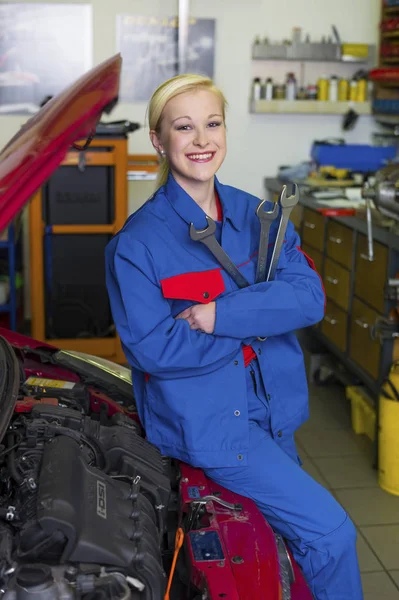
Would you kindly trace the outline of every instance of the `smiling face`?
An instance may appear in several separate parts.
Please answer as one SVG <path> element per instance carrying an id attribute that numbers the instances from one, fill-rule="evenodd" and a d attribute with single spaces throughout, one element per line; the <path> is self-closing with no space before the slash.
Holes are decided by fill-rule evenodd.
<path id="1" fill-rule="evenodd" d="M 176 180 L 185 190 L 212 181 L 215 174 L 222 164 L 226 154 L 226 137 L 222 103 L 219 97 L 209 90 L 200 89 L 196 91 L 181 94 L 168 101 L 163 110 L 160 131 L 151 131 L 151 137 L 153 145 L 158 151 L 165 152 L 170 169 Z"/>

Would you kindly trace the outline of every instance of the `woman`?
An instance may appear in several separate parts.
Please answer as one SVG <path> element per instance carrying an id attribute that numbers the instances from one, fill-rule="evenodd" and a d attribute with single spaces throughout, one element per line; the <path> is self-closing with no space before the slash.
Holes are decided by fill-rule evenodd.
<path id="1" fill-rule="evenodd" d="M 308 416 L 307 388 L 303 357 L 293 331 L 316 323 L 323 318 L 325 300 L 321 280 L 299 247 L 299 239 L 290 223 L 274 281 L 254 284 L 260 227 L 255 212 L 260 200 L 238 189 L 220 184 L 215 175 L 226 155 L 225 98 L 209 79 L 196 75 L 182 75 L 165 82 L 154 93 L 148 106 L 151 143 L 162 159 L 158 191 L 131 217 L 107 247 L 107 282 L 113 314 L 126 356 L 131 365 L 139 415 L 149 440 L 164 454 L 202 468 L 207 476 L 229 489 L 253 499 L 272 526 L 286 538 L 317 600 L 361 600 L 362 594 L 355 544 L 357 532 L 346 514 L 329 493 L 300 468 L 293 435 Z M 201 230 L 207 226 L 206 214 L 216 222 L 217 239 L 251 285 L 240 290 L 204 245 L 190 238 L 190 224 Z M 276 227 L 271 232 L 271 240 L 276 237 Z"/>

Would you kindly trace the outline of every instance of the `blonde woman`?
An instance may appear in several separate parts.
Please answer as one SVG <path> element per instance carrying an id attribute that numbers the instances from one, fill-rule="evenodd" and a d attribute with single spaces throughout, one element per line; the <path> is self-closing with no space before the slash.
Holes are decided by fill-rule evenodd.
<path id="1" fill-rule="evenodd" d="M 293 331 L 316 323 L 323 318 L 325 300 L 321 280 L 299 247 L 299 239 L 290 223 L 274 281 L 254 284 L 259 236 L 259 223 L 255 213 L 259 200 L 243 191 L 221 184 L 215 175 L 226 157 L 225 97 L 210 79 L 197 75 L 181 75 L 165 82 L 154 92 L 149 105 L 150 140 L 162 159 L 158 190 L 128 221 L 107 247 L 107 282 L 113 315 L 132 373 L 139 415 L 149 440 L 164 454 L 203 469 L 207 476 L 226 488 L 253 499 L 272 526 L 285 537 L 317 600 L 362 600 L 362 593 L 356 551 L 356 531 L 348 516 L 329 493 L 301 469 L 293 435 L 309 414 L 304 360 Z M 190 239 L 190 224 L 204 230 L 209 215 L 216 223 L 216 237 L 250 285 L 241 290 L 204 245 Z M 276 238 L 276 228 L 271 229 L 271 241 Z"/>

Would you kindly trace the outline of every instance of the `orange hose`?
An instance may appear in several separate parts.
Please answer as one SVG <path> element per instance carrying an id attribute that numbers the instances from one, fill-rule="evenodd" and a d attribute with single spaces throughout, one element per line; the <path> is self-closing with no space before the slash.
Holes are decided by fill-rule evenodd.
<path id="1" fill-rule="evenodd" d="M 184 532 L 182 528 L 178 528 L 176 532 L 175 541 L 175 549 L 172 563 L 171 568 L 169 575 L 168 583 L 165 595 L 164 596 L 164 600 L 170 600 L 170 592 L 175 570 L 178 556 L 180 550 L 183 544 L 184 538 Z"/>

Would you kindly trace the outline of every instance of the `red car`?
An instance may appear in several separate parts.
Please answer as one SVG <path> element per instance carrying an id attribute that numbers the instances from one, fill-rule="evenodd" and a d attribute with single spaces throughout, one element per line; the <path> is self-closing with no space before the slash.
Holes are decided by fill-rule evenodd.
<path id="1" fill-rule="evenodd" d="M 287 550 L 283 539 L 274 533 L 254 503 L 217 485 L 205 477 L 202 471 L 162 456 L 146 439 L 137 416 L 129 370 L 99 358 L 57 349 L 3 329 L 0 333 L 0 587 L 4 600 L 56 599 L 111 600 L 184 600 L 311 600 L 311 595 L 300 571 Z M 121 58 L 116 56 L 93 70 L 49 103 L 23 127 L 0 154 L 0 232 L 60 163 L 73 142 L 90 135 L 103 112 L 115 104 L 118 95 Z"/>

